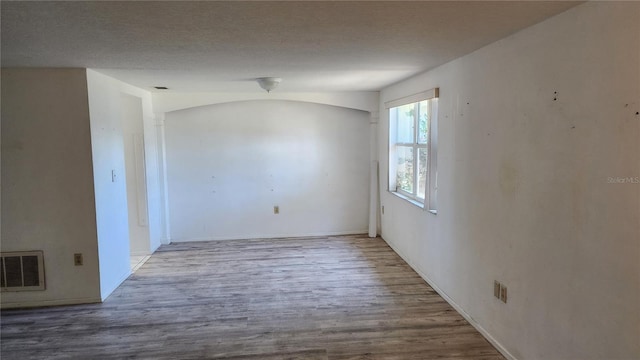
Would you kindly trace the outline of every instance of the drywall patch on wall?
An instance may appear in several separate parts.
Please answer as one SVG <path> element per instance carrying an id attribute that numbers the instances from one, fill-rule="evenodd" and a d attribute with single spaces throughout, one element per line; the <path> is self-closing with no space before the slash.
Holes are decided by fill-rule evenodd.
<path id="1" fill-rule="evenodd" d="M 2 307 L 41 306 L 100 301 L 96 220 L 94 196 L 86 75 L 84 69 L 22 69 L 2 68 L 2 165 L 2 251 L 43 250 L 46 290 L 2 294 Z M 74 266 L 74 253 L 82 253 L 84 258 L 83 266 Z"/>
<path id="2" fill-rule="evenodd" d="M 332 233 L 363 233 L 367 232 L 369 165 L 369 114 L 361 111 L 316 104 L 274 100 L 270 101 L 246 101 L 207 106 L 167 113 L 165 121 L 171 241 L 235 238 L 277 237 L 327 234 Z M 274 214 L 274 206 L 279 206 L 279 214 Z"/>

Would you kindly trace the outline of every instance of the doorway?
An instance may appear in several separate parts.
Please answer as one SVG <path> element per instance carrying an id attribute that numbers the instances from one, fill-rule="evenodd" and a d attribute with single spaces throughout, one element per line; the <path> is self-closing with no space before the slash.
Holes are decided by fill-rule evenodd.
<path id="1" fill-rule="evenodd" d="M 121 94 L 121 105 L 123 128 L 123 135 L 125 162 L 127 196 L 131 265 L 132 272 L 138 269 L 150 256 L 150 242 L 147 205 L 147 192 L 145 168 L 144 134 L 142 104 L 142 99 L 133 95 Z"/>

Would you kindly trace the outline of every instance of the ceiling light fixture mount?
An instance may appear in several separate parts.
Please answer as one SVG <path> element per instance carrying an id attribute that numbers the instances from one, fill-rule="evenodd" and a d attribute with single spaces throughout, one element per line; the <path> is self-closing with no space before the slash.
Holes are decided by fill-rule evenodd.
<path id="1" fill-rule="evenodd" d="M 260 78 L 257 78 L 256 80 L 261 88 L 267 91 L 268 93 L 279 85 L 282 80 L 281 78 L 271 77 L 264 77 Z"/>

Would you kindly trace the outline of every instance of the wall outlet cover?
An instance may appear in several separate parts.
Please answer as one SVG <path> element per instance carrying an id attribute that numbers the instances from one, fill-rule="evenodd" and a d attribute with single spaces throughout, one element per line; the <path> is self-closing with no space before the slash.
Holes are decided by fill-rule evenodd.
<path id="1" fill-rule="evenodd" d="M 494 297 L 498 298 L 499 299 L 500 297 L 501 285 L 498 281 L 494 281 Z"/>
<path id="2" fill-rule="evenodd" d="M 500 299 L 502 302 L 507 303 L 507 287 L 503 285 L 501 285 L 500 292 Z"/>
<path id="3" fill-rule="evenodd" d="M 83 255 L 80 253 L 75 253 L 74 256 L 74 265 L 77 266 L 82 266 L 83 264 Z"/>

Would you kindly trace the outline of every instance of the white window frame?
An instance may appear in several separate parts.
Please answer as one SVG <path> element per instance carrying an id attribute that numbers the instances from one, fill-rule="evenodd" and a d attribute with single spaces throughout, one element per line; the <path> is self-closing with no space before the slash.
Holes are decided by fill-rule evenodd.
<path id="1" fill-rule="evenodd" d="M 430 90 L 395 100 L 391 101 L 385 103 L 389 122 L 389 134 L 388 145 L 389 155 L 388 160 L 389 168 L 388 166 L 389 192 L 435 214 L 437 211 L 436 203 L 437 199 L 437 127 L 438 111 L 437 111 L 439 92 L 438 87 Z M 419 134 L 419 116 L 414 117 L 414 141 L 411 143 L 396 142 L 397 136 L 397 118 L 392 115 L 392 109 L 405 105 L 412 104 L 418 107 L 418 103 L 427 100 L 431 100 L 428 104 L 430 113 L 427 131 L 427 144 L 418 144 Z M 396 149 L 398 146 L 411 147 L 414 155 L 413 163 L 414 173 L 414 179 L 413 194 L 398 188 L 397 184 Z M 425 195 L 424 199 L 418 197 L 419 179 L 418 163 L 419 159 L 419 149 L 427 149 L 427 175 L 425 187 Z"/>

